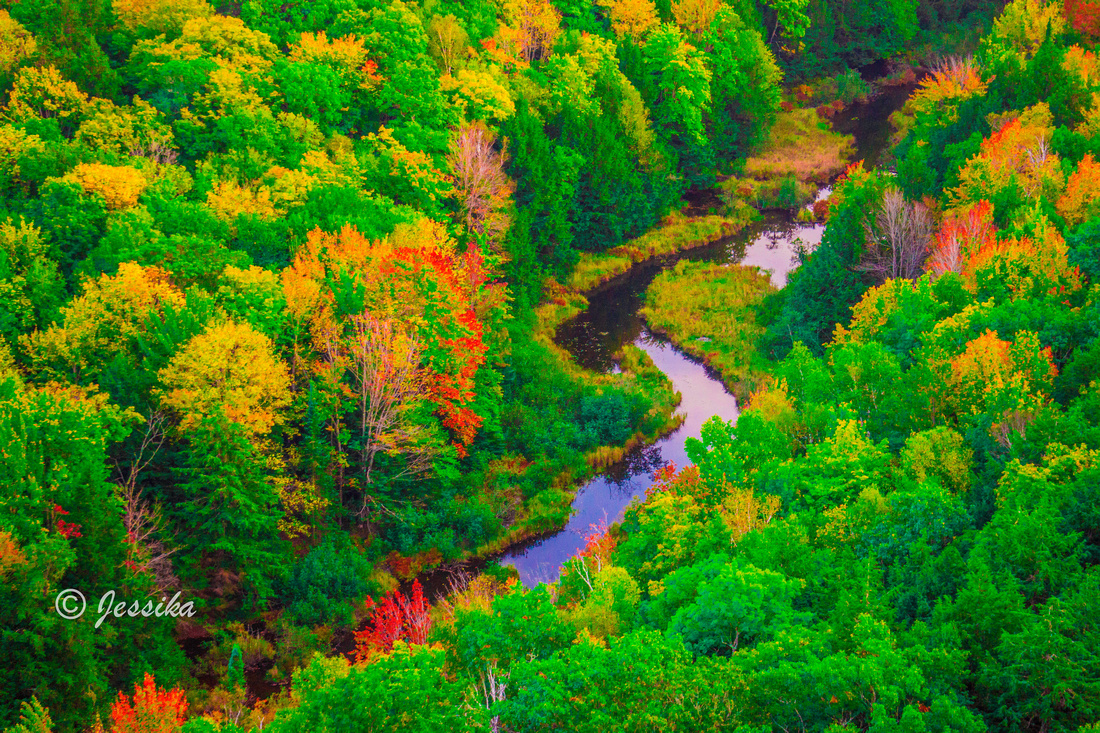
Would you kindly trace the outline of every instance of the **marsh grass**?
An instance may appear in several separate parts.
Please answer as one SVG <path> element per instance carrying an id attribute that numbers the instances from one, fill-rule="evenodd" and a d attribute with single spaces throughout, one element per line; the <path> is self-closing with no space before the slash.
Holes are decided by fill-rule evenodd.
<path id="1" fill-rule="evenodd" d="M 745 179 L 730 179 L 720 184 L 722 192 L 721 196 L 729 209 L 734 211 L 737 207 L 750 206 L 758 210 L 777 209 L 793 210 L 807 205 L 814 200 L 817 190 L 817 186 L 797 180 L 795 176 L 789 174 L 780 178 L 767 180 Z"/>
<path id="2" fill-rule="evenodd" d="M 585 292 L 626 272 L 635 264 L 657 256 L 672 254 L 712 242 L 734 233 L 751 221 L 751 212 L 740 211 L 728 216 L 713 215 L 690 217 L 676 211 L 666 217 L 662 225 L 635 239 L 601 254 L 583 254 L 567 283 L 569 288 L 578 292 Z"/>
<path id="3" fill-rule="evenodd" d="M 732 266 L 699 262 L 680 262 L 675 267 L 660 274 L 645 293 L 646 305 L 639 311 L 652 329 L 668 337 L 685 352 L 701 359 L 720 374 L 726 386 L 743 403 L 767 373 L 767 361 L 755 349 L 756 340 L 764 329 L 755 322 L 757 307 L 765 295 L 775 290 L 767 274 L 756 267 Z"/>
<path id="4" fill-rule="evenodd" d="M 844 170 L 854 150 L 854 137 L 833 132 L 826 121 L 821 120 L 813 109 L 805 108 L 780 113 L 772 129 L 768 143 L 760 153 L 751 157 L 746 161 L 743 174 L 746 178 L 775 180 L 791 176 L 803 183 L 823 184 Z"/>

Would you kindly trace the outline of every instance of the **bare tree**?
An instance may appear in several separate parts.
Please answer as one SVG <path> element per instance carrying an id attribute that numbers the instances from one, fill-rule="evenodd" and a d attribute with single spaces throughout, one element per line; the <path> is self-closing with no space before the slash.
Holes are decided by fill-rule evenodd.
<path id="1" fill-rule="evenodd" d="M 429 470 L 436 452 L 423 427 L 415 424 L 410 419 L 411 409 L 427 396 L 429 386 L 426 372 L 420 365 L 423 347 L 416 332 L 401 327 L 394 319 L 376 316 L 367 310 L 351 319 L 351 334 L 344 344 L 342 353 L 334 353 L 337 346 L 330 341 L 331 358 L 340 360 L 351 373 L 359 402 L 359 418 L 360 452 L 363 471 L 363 502 L 359 513 L 362 517 L 366 512 L 370 494 L 368 490 L 376 457 L 381 452 L 404 455 L 405 461 L 403 469 L 395 478 Z"/>
<path id="2" fill-rule="evenodd" d="M 928 65 L 928 69 L 934 76 L 954 81 L 961 85 L 969 78 L 978 73 L 978 66 L 973 55 L 951 55 L 947 56 L 941 56 L 931 61 Z"/>
<path id="3" fill-rule="evenodd" d="M 455 177 L 457 191 L 465 224 L 470 231 L 485 236 L 492 246 L 492 251 L 498 251 L 500 241 L 510 225 L 509 211 L 514 185 L 504 171 L 505 155 L 494 148 L 495 136 L 479 123 L 461 127 L 451 144 L 448 161 Z"/>
<path id="4" fill-rule="evenodd" d="M 154 578 L 158 592 L 177 587 L 179 583 L 173 569 L 170 557 L 176 550 L 167 548 L 162 538 L 165 531 L 163 516 L 156 505 L 145 498 L 137 485 L 141 472 L 150 465 L 166 438 L 167 415 L 161 411 L 154 411 L 147 420 L 144 435 L 135 457 L 125 469 L 116 465 L 120 478 L 120 497 L 124 502 L 123 521 L 128 543 L 127 564 L 134 572 L 146 572 Z"/>
<path id="5" fill-rule="evenodd" d="M 504 681 L 510 675 L 506 672 L 502 674 L 496 669 L 494 662 L 490 662 L 483 670 L 479 670 L 479 690 L 485 709 L 489 711 L 494 703 L 504 701 L 506 697 L 506 685 Z M 490 722 L 490 733 L 499 733 L 501 728 L 498 716 L 494 716 Z"/>
<path id="6" fill-rule="evenodd" d="M 919 202 L 907 202 L 900 190 L 892 187 L 887 189 L 873 222 L 865 221 L 867 245 L 858 269 L 871 273 L 879 282 L 894 278 L 915 279 L 921 275 L 934 230 L 934 222 L 926 206 Z"/>

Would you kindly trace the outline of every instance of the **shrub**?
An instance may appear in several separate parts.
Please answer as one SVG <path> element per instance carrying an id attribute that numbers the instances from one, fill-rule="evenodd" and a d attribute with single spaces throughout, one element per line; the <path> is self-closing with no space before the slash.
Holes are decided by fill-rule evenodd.
<path id="1" fill-rule="evenodd" d="M 288 615 L 297 623 L 311 625 L 326 623 L 351 624 L 353 619 L 351 602 L 365 594 L 369 587 L 368 579 L 373 567 L 344 534 L 339 534 L 316 547 L 298 562 L 285 584 L 285 597 Z"/>

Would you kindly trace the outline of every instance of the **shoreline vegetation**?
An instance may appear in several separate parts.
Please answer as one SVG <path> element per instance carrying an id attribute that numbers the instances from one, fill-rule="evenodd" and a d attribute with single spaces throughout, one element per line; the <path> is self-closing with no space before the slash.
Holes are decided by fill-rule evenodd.
<path id="1" fill-rule="evenodd" d="M 741 173 L 719 183 L 720 194 L 729 208 L 736 209 L 741 201 L 757 209 L 795 209 L 813 202 L 820 187 L 826 185 L 847 167 L 855 151 L 853 136 L 836 133 L 827 119 L 823 119 L 813 107 L 806 107 L 780 112 L 766 144 L 760 152 L 748 158 Z"/>
<path id="2" fill-rule="evenodd" d="M 599 254 L 584 253 L 566 282 L 567 289 L 576 293 L 586 293 L 629 271 L 632 267 L 657 257 L 675 254 L 709 244 L 737 233 L 755 217 L 755 212 L 742 209 L 728 216 L 717 215 L 689 216 L 676 211 L 665 217 L 661 225 L 624 244 Z"/>
<path id="3" fill-rule="evenodd" d="M 627 345 L 621 358 L 622 375 L 599 375 L 579 367 L 571 355 L 552 340 L 557 327 L 588 307 L 586 294 L 652 259 L 701 247 L 739 232 L 766 208 L 796 208 L 814 199 L 818 183 L 826 183 L 845 169 L 854 150 L 854 138 L 834 132 L 812 107 L 781 112 L 763 149 L 746 162 L 745 171 L 751 178 L 731 178 L 718 184 L 717 190 L 726 192 L 727 215 L 688 216 L 680 210 L 667 215 L 661 225 L 624 244 L 603 253 L 583 253 L 563 285 L 551 279 L 545 285 L 543 302 L 535 310 L 534 340 L 555 355 L 562 369 L 575 379 L 597 386 L 609 385 L 625 377 L 653 383 L 663 395 L 649 417 L 664 416 L 664 423 L 652 431 L 637 430 L 624 445 L 598 447 L 585 454 L 586 471 L 562 471 L 551 485 L 552 504 L 536 506 L 503 535 L 477 549 L 467 560 L 483 560 L 548 532 L 556 526 L 549 519 L 563 515 L 567 521 L 577 485 L 618 461 L 637 445 L 651 444 L 678 427 L 684 420 L 674 412 L 682 397 L 640 349 Z M 683 262 L 661 273 L 651 286 L 641 313 L 654 331 L 667 337 L 679 348 L 717 371 L 728 390 L 744 403 L 766 373 L 754 343 L 763 329 L 755 325 L 755 310 L 765 295 L 775 290 L 766 274 L 757 268 Z"/>
<path id="4" fill-rule="evenodd" d="M 758 267 L 683 261 L 658 275 L 645 294 L 646 305 L 639 312 L 652 330 L 666 337 L 678 348 L 703 362 L 718 373 L 727 389 L 743 404 L 767 376 L 767 362 L 754 346 L 764 329 L 756 323 L 757 308 L 766 295 L 776 291 L 767 274 Z"/>

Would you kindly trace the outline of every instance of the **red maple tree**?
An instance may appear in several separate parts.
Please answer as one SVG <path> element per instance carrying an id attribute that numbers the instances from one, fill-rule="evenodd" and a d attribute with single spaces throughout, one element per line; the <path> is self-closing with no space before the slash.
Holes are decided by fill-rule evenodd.
<path id="1" fill-rule="evenodd" d="M 176 688 L 169 690 L 157 687 L 154 677 L 146 672 L 142 685 L 136 684 L 132 700 L 121 691 L 111 709 L 111 733 L 173 733 L 179 730 L 185 721 L 185 715 L 188 704 L 183 690 Z M 101 727 L 97 725 L 97 730 L 102 731 Z"/>
<path id="2" fill-rule="evenodd" d="M 368 595 L 367 608 L 373 608 L 373 613 L 365 629 L 355 632 L 356 643 L 355 654 L 357 663 L 368 661 L 374 654 L 390 652 L 396 640 L 403 639 L 413 644 L 425 644 L 431 625 L 429 607 L 419 580 L 414 580 L 410 596 L 406 595 L 395 589 L 385 596 L 377 603 Z"/>

